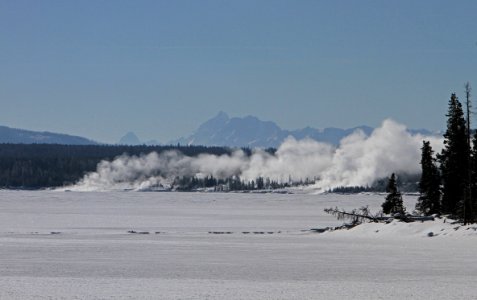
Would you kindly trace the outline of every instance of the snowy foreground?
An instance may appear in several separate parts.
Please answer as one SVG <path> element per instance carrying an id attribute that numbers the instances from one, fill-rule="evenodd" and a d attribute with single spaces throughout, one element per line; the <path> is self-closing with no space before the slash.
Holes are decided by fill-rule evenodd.
<path id="1" fill-rule="evenodd" d="M 477 234 L 473 226 L 459 227 L 440 220 L 422 223 L 365 224 L 348 231 L 337 231 L 320 234 L 307 231 L 312 228 L 342 224 L 322 211 L 327 207 L 353 208 L 368 204 L 375 211 L 383 200 L 383 195 L 358 195 L 350 196 L 328 195 L 227 194 L 205 193 L 147 193 L 127 192 L 101 193 L 0 191 L 0 299 L 403 299 L 475 299 L 477 294 Z M 415 197 L 408 196 L 404 198 L 408 209 L 414 206 Z"/>

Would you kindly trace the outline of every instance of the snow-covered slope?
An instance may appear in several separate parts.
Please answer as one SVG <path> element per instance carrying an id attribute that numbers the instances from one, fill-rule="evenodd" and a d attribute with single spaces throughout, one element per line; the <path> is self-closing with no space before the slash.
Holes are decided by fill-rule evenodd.
<path id="1" fill-rule="evenodd" d="M 435 221 L 431 221 L 407 223 L 395 220 L 388 224 L 384 223 L 364 223 L 348 230 L 338 230 L 326 233 L 349 236 L 355 238 L 369 237 L 382 238 L 387 238 L 426 237 L 439 238 L 456 237 L 460 238 L 465 237 L 470 237 L 477 238 L 477 225 L 473 224 L 467 225 L 463 225 L 452 220 L 444 218 L 436 218 Z"/>

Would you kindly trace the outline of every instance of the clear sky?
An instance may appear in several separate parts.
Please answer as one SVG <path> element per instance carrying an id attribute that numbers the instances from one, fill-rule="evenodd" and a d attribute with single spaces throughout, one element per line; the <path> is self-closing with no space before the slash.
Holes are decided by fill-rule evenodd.
<path id="1" fill-rule="evenodd" d="M 0 124 L 20 128 L 61 132 L 85 136 L 104 142 L 115 142 L 128 131 L 135 131 L 142 140 L 155 139 L 164 142 L 190 133 L 202 122 L 222 110 L 233 116 L 255 115 L 262 119 L 276 121 L 282 128 L 293 129 L 304 127 L 353 127 L 359 125 L 378 126 L 383 119 L 390 117 L 413 128 L 444 129 L 448 98 L 451 92 L 457 92 L 463 100 L 463 86 L 466 81 L 473 83 L 477 102 L 477 1 L 403 1 L 346 1 L 292 0 L 142 1 L 96 0 L 92 1 L 0 0 Z"/>

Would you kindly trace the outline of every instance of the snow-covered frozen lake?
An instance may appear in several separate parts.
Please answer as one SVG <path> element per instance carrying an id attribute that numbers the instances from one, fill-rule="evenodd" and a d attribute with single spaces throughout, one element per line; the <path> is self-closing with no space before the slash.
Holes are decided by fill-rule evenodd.
<path id="1" fill-rule="evenodd" d="M 312 233 L 308 229 L 342 224 L 334 218 L 324 213 L 323 209 L 329 207 L 353 208 L 368 205 L 376 211 L 383 200 L 383 195 L 344 195 L 176 193 L 119 192 L 89 193 L 44 191 L 0 191 L 0 299 L 399 299 L 475 299 L 477 292 L 477 235 L 468 230 L 461 234 L 426 236 L 430 228 L 397 224 L 373 225 L 342 232 Z M 415 197 L 405 196 L 408 211 L 415 205 Z M 446 223 L 432 226 L 433 233 L 438 233 Z M 150 234 L 127 233 L 131 230 Z"/>

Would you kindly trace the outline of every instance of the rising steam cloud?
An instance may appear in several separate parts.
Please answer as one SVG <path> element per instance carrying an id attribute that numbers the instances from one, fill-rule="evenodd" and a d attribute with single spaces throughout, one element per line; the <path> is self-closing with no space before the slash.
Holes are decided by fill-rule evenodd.
<path id="1" fill-rule="evenodd" d="M 161 185 L 168 186 L 176 176 L 192 176 L 203 177 L 211 175 L 217 178 L 226 178 L 236 174 L 245 180 L 253 180 L 260 176 L 279 181 L 287 181 L 290 177 L 295 180 L 319 178 L 313 189 L 318 191 L 339 186 L 361 186 L 370 185 L 377 179 L 387 176 L 393 172 L 419 173 L 420 150 L 423 140 L 430 140 L 433 147 L 436 152 L 442 148 L 442 138 L 432 136 L 412 135 L 406 131 L 406 127 L 391 120 L 385 120 L 380 127 L 374 130 L 370 136 L 366 136 L 362 131 L 358 130 L 342 140 L 337 148 L 330 145 L 309 139 L 299 140 L 288 137 L 273 155 L 261 150 L 255 150 L 249 157 L 239 149 L 230 155 L 220 155 L 202 154 L 196 157 L 185 156 L 176 151 L 170 151 L 159 154 L 153 153 L 139 157 L 123 155 L 110 162 L 105 160 L 98 164 L 96 172 L 90 173 L 74 186 L 67 189 L 83 191 L 113 190 L 122 189 L 144 190 Z"/>

